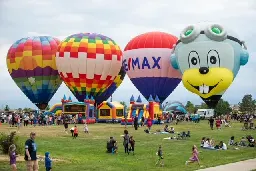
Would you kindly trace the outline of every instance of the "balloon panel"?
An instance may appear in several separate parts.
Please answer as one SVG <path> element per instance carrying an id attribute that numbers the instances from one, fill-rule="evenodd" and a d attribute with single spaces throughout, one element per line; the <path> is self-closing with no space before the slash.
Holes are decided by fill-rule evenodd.
<path id="1" fill-rule="evenodd" d="M 103 35 L 94 33 L 78 33 L 80 34 L 75 34 L 68 37 L 59 45 L 57 55 L 56 62 L 59 73 L 61 77 L 68 87 L 79 101 L 83 101 L 86 95 L 91 95 L 95 98 L 103 93 L 112 83 L 118 74 L 121 67 L 122 53 L 119 46 L 111 39 Z"/>
<path id="2" fill-rule="evenodd" d="M 248 61 L 249 55 L 243 42 L 237 38 L 235 34 L 218 24 L 209 24 L 201 25 L 200 23 L 195 25 L 186 27 L 182 32 L 180 39 L 175 47 L 174 55 L 172 57 L 171 62 L 173 66 L 181 71 L 183 75 L 182 80 L 185 88 L 201 97 L 209 107 L 214 108 L 223 94 L 233 82 L 239 70 L 241 65 L 245 65 Z"/>
<path id="3" fill-rule="evenodd" d="M 124 78 L 126 73 L 125 72 L 123 68 L 124 67 L 121 67 L 120 72 L 119 72 L 117 77 L 115 78 L 113 82 L 107 89 L 107 90 L 100 95 L 95 97 L 95 102 L 98 104 L 102 103 L 102 102 L 107 100 L 115 91 L 121 84 Z"/>
<path id="4" fill-rule="evenodd" d="M 59 76 L 56 66 L 55 60 L 55 56 L 59 42 L 58 39 L 47 36 L 41 36 L 39 37 L 35 37 L 23 38 L 15 42 L 10 48 L 7 55 L 7 64 L 8 70 L 11 76 L 17 85 L 30 100 L 38 106 L 41 104 L 48 104 L 48 103 L 59 87 L 61 85 L 62 81 Z"/>
<path id="5" fill-rule="evenodd" d="M 168 97 L 181 81 L 181 73 L 173 68 L 170 64 L 170 57 L 172 53 L 172 49 L 173 45 L 177 42 L 177 38 L 169 34 L 160 32 L 150 32 L 138 36 L 129 42 L 125 49 L 124 54 L 123 66 L 125 69 L 127 74 L 135 86 L 142 94 L 147 100 L 151 94 L 155 98 L 157 94 L 161 103 Z"/>

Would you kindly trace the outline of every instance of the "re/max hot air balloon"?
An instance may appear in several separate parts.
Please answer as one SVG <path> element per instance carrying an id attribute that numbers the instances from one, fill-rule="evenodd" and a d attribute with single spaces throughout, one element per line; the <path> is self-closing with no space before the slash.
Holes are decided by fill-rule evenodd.
<path id="1" fill-rule="evenodd" d="M 126 73 L 125 72 L 124 68 L 122 66 L 118 74 L 118 75 L 114 80 L 112 84 L 107 88 L 105 92 L 104 92 L 100 95 L 95 97 L 95 100 L 96 104 L 101 104 L 102 102 L 107 100 L 115 91 L 121 84 L 124 78 Z"/>
<path id="2" fill-rule="evenodd" d="M 46 108 L 50 100 L 58 89 L 62 82 L 57 71 L 56 66 L 55 60 L 57 48 L 59 43 L 58 39 L 48 36 L 40 36 L 38 37 L 33 37 L 23 38 L 15 42 L 10 48 L 8 52 L 7 59 L 7 64 L 8 70 L 11 76 L 17 85 L 22 91 L 30 100 L 33 103 L 40 109 L 42 110 Z"/>
<path id="3" fill-rule="evenodd" d="M 177 42 L 177 38 L 171 34 L 160 32 L 151 32 L 143 34 L 136 37 L 129 42 L 125 48 L 124 53 L 123 66 L 125 69 L 127 74 L 132 82 L 145 98 L 148 99 L 152 95 L 154 99 L 157 95 L 159 98 L 161 103 L 171 94 L 173 90 L 177 87 L 181 80 L 181 74 L 171 66 L 168 64 L 172 51 L 173 45 Z"/>
<path id="4" fill-rule="evenodd" d="M 171 58 L 171 63 L 173 67 L 183 72 L 182 81 L 186 89 L 200 96 L 210 108 L 215 108 L 222 95 L 228 88 L 231 85 L 239 70 L 241 65 L 245 65 L 248 61 L 249 55 L 243 42 L 236 37 L 219 24 L 205 24 L 199 23 L 199 24 L 186 27 L 180 35 L 180 39 L 175 47 L 175 51 Z"/>
<path id="5" fill-rule="evenodd" d="M 63 41 L 60 44 L 58 48 L 56 62 L 59 73 L 61 77 L 68 87 L 79 101 L 83 101 L 86 95 L 96 98 L 106 91 L 108 87 L 112 84 L 114 80 L 117 76 L 120 70 L 122 61 L 122 52 L 119 47 L 115 42 L 115 41 L 103 35 L 94 33 L 78 33 L 80 34 L 75 34 L 68 37 Z"/>

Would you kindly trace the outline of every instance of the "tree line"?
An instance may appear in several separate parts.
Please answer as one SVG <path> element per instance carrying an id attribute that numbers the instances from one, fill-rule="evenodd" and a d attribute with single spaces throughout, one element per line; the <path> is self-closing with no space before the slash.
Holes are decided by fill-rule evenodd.
<path id="1" fill-rule="evenodd" d="M 256 100 L 254 99 L 253 98 L 251 94 L 247 94 L 242 98 L 241 102 L 238 103 L 239 109 L 239 113 L 240 112 L 243 114 L 254 114 L 256 111 Z M 222 99 L 220 99 L 215 109 L 215 113 L 217 116 L 225 114 L 228 114 L 232 112 L 234 114 L 239 114 L 237 113 L 238 111 L 236 110 L 232 110 L 231 106 L 230 106 L 229 102 Z M 208 106 L 204 103 L 203 103 L 200 105 L 194 105 L 191 101 L 187 101 L 186 106 L 185 106 L 187 111 L 190 113 L 197 113 L 195 112 L 199 109 L 208 109 Z"/>

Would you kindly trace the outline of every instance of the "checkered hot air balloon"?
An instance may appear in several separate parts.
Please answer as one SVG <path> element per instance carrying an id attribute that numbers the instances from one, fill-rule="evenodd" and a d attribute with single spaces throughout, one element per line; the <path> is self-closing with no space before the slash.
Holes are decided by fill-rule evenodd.
<path id="1" fill-rule="evenodd" d="M 42 110 L 46 108 L 50 100 L 58 89 L 62 82 L 59 76 L 56 66 L 55 60 L 57 48 L 60 41 L 55 38 L 47 36 L 41 36 L 37 37 L 33 37 L 23 38 L 15 42 L 10 48 L 7 55 L 7 64 L 8 70 L 11 76 L 17 85 L 22 91 L 30 100 L 33 103 L 40 109 Z"/>
<path id="2" fill-rule="evenodd" d="M 171 34 L 160 32 L 150 32 L 148 33 L 142 34 L 132 39 L 126 46 L 124 52 L 123 66 L 125 69 L 127 74 L 132 82 L 145 98 L 148 99 L 152 95 L 154 99 L 157 95 L 162 103 L 165 100 L 179 84 L 181 80 L 181 73 L 174 69 L 170 64 L 170 58 L 172 51 L 173 45 L 177 42 L 177 38 Z"/>
<path id="3" fill-rule="evenodd" d="M 113 82 L 116 78 L 121 68 L 122 58 L 122 52 L 117 44 L 110 38 L 100 34 L 92 33 L 80 33 L 69 36 L 61 42 L 58 48 L 56 62 L 59 73 L 62 79 L 78 100 L 82 102 L 87 95 L 92 96 L 96 99 L 102 95 Z"/>
<path id="4" fill-rule="evenodd" d="M 126 73 L 123 67 L 122 66 L 118 74 L 118 75 L 114 80 L 112 84 L 107 88 L 105 92 L 104 92 L 100 95 L 95 97 L 95 102 L 98 104 L 102 103 L 102 102 L 107 100 L 116 90 L 121 84 L 126 74 Z"/>

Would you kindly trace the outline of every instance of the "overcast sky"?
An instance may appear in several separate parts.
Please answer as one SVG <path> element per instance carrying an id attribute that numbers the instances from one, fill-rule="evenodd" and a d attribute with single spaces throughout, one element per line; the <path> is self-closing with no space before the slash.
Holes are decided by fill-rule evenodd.
<path id="1" fill-rule="evenodd" d="M 254 0 L 187 0 L 181 0 L 177 1 L 165 0 L 158 1 L 154 0 L 131 0 L 127 1 L 109 0 L 74 0 L 76 1 L 65 0 L 0 0 L 0 103 L 0 109 L 7 103 L 11 108 L 26 107 L 36 108 L 20 90 L 13 81 L 8 72 L 6 65 L 6 55 L 8 50 L 12 43 L 21 38 L 29 36 L 50 35 L 62 39 L 72 34 L 82 32 L 94 32 L 103 34 L 114 39 L 123 50 L 128 41 L 139 34 L 151 31 L 164 31 L 178 36 L 182 29 L 188 25 L 200 22 L 216 22 L 224 25 L 233 30 L 238 34 L 240 39 L 245 40 L 249 50 L 250 56 L 248 64 L 241 68 L 235 80 L 231 86 L 226 92 L 223 98 L 233 104 L 239 102 L 244 94 L 252 94 L 256 99 L 256 55 L 256 1 Z M 132 93 L 136 97 L 140 94 L 127 76 L 113 96 L 113 100 L 124 101 L 128 102 Z M 177 100 L 184 103 L 188 100 L 199 105 L 202 101 L 198 96 L 187 91 L 181 83 L 167 99 L 169 101 Z M 58 103 L 65 93 L 67 97 L 72 94 L 63 83 L 50 102 L 51 105 Z"/>

